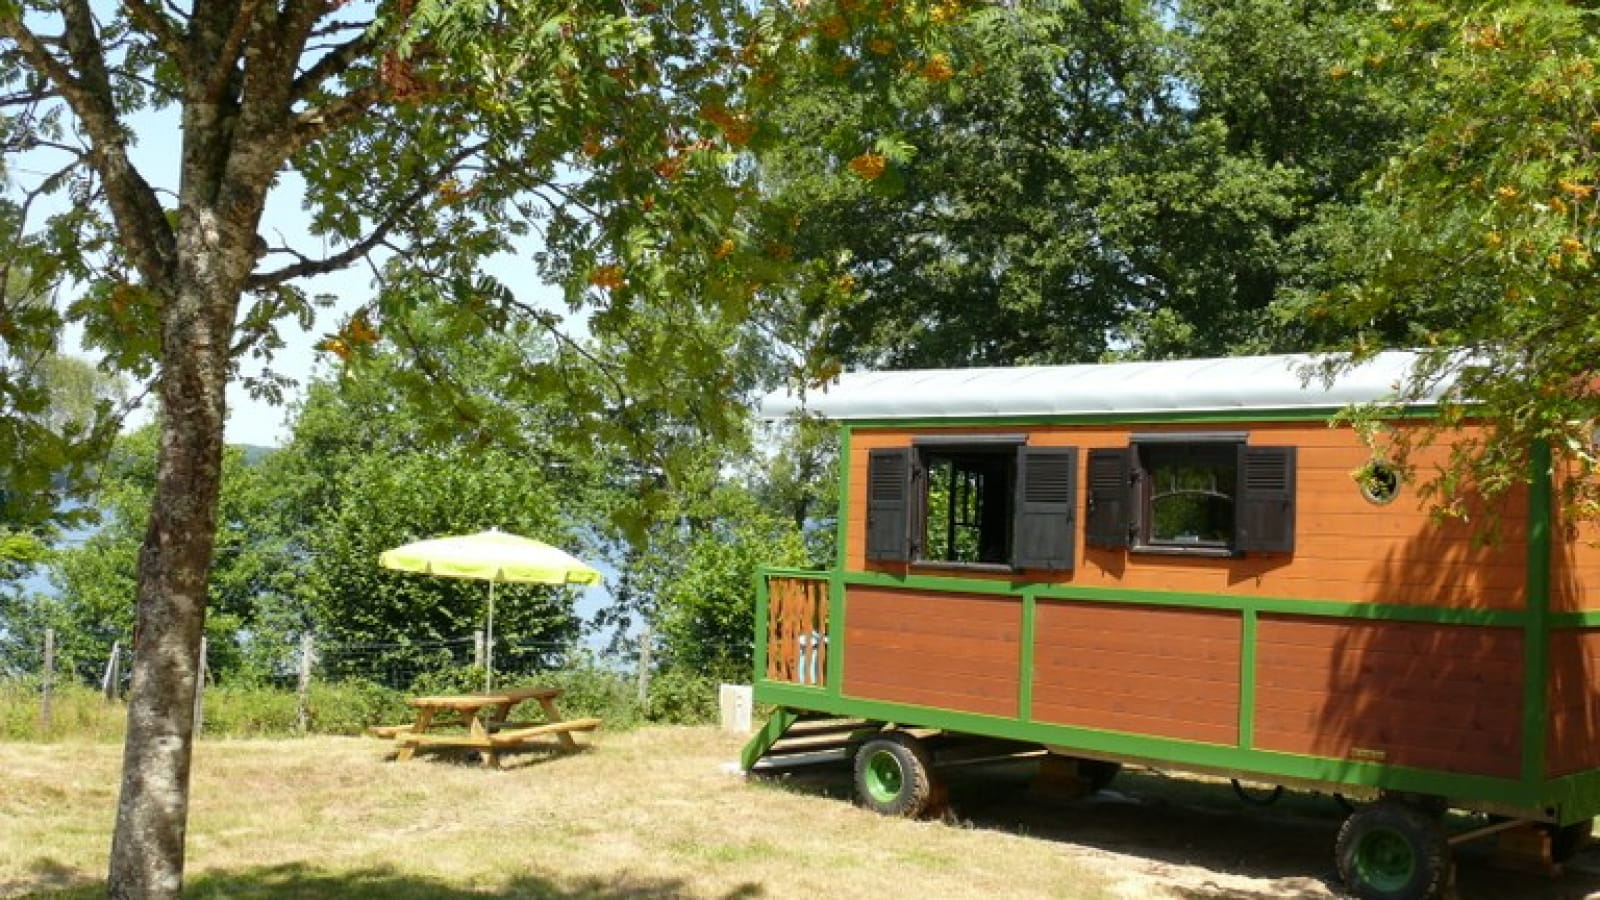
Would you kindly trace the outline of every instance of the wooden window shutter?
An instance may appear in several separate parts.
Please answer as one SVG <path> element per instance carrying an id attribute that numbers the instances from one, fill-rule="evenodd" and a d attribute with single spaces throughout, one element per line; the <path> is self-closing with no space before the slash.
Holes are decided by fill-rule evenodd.
<path id="1" fill-rule="evenodd" d="M 1088 497 L 1086 520 L 1086 545 L 1108 548 L 1125 548 L 1129 546 L 1134 515 L 1133 472 L 1133 457 L 1131 448 L 1095 448 L 1089 450 L 1087 471 Z"/>
<path id="2" fill-rule="evenodd" d="M 1236 550 L 1246 552 L 1287 553 L 1294 549 L 1295 521 L 1295 488 L 1296 452 L 1294 447 L 1253 447 L 1241 445 L 1239 449 L 1239 494 L 1236 509 Z"/>
<path id="3" fill-rule="evenodd" d="M 1076 448 L 1034 448 L 1022 447 L 1018 449 L 1013 565 L 1019 568 L 1050 570 L 1069 570 L 1074 567 L 1077 454 Z"/>
<path id="4" fill-rule="evenodd" d="M 910 536 L 914 500 L 912 492 L 914 450 L 910 448 L 872 449 L 869 454 L 867 483 L 866 559 L 878 561 L 909 561 L 911 557 Z"/>

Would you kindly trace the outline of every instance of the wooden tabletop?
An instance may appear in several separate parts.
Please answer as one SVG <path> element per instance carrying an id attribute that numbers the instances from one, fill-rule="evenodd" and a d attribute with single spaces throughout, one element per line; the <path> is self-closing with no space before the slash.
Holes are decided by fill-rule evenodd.
<path id="1" fill-rule="evenodd" d="M 410 698 L 405 701 L 411 706 L 420 708 L 449 709 L 461 711 L 479 709 L 489 705 L 507 706 L 529 699 L 553 699 L 563 692 L 556 688 L 524 688 L 489 694 L 447 695 Z"/>

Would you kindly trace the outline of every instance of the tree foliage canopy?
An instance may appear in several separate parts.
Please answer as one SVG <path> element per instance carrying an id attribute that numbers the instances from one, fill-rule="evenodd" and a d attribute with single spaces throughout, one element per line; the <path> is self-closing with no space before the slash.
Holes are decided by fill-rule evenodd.
<path id="1" fill-rule="evenodd" d="M 1600 238 L 1600 23 L 1594 4 L 1412 2 L 1397 2 L 1365 37 L 1364 57 L 1347 72 L 1410 98 L 1404 147 L 1377 170 L 1368 204 L 1336 235 L 1337 258 L 1347 289 L 1325 292 L 1309 312 L 1355 334 L 1355 357 L 1394 345 L 1422 348 L 1425 363 L 1407 391 L 1417 393 L 1445 377 L 1457 384 L 1439 425 L 1448 429 L 1466 418 L 1483 418 L 1490 428 L 1468 442 L 1454 444 L 1451 468 L 1433 485 L 1447 510 L 1467 514 L 1470 495 L 1495 495 L 1529 478 L 1530 447 L 1546 441 L 1575 471 L 1564 483 L 1577 512 L 1592 519 L 1600 510 L 1594 479 L 1594 435 L 1600 404 L 1594 361 L 1600 357 L 1600 286 L 1594 257 Z M 1391 436 L 1399 456 L 1411 449 L 1405 436 Z"/>
<path id="2" fill-rule="evenodd" d="M 903 71 L 890 94 L 863 95 L 826 79 L 796 82 L 780 115 L 793 137 L 762 166 L 766 185 L 797 219 L 796 255 L 836 266 L 840 297 L 813 293 L 802 316 L 841 361 L 881 365 L 964 365 L 1095 360 L 1109 353 L 1167 357 L 1300 348 L 1311 339 L 1292 314 L 1275 312 L 1301 286 L 1320 283 L 1317 224 L 1356 203 L 1359 174 L 1379 159 L 1395 130 L 1395 115 L 1363 81 L 1330 77 L 1359 26 L 1362 4 L 1314 2 L 1092 2 L 990 8 L 950 31 L 939 65 L 907 57 L 895 42 L 864 37 L 866 57 Z"/>

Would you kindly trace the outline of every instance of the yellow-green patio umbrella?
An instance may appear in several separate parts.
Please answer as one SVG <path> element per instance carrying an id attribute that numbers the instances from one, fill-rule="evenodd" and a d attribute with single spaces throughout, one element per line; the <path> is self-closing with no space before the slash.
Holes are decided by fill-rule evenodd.
<path id="1" fill-rule="evenodd" d="M 485 686 L 486 692 L 492 689 L 493 621 L 495 588 L 496 583 L 591 584 L 601 581 L 600 572 L 563 551 L 540 541 L 494 530 L 467 535 L 435 538 L 411 543 L 383 552 L 379 564 L 389 569 L 448 577 L 489 581 Z"/>

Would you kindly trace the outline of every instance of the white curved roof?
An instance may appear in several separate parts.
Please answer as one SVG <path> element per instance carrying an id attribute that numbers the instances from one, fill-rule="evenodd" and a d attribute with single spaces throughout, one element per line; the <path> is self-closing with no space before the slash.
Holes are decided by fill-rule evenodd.
<path id="1" fill-rule="evenodd" d="M 802 410 L 837 420 L 921 419 L 1289 410 L 1338 408 L 1351 404 L 1394 401 L 1413 367 L 1415 353 L 1385 352 L 1342 374 L 1330 385 L 1312 370 L 1324 357 L 1304 355 L 1239 357 L 1191 360 L 997 368 L 945 369 L 845 373 L 823 387 L 808 389 L 803 398 L 789 389 L 767 395 L 759 405 L 763 418 L 777 419 Z M 1449 387 L 1446 383 L 1413 402 L 1426 404 L 1438 400 Z"/>

